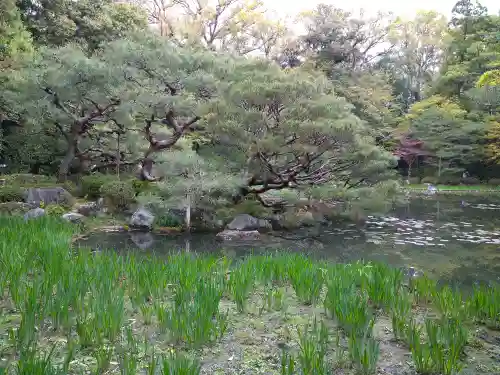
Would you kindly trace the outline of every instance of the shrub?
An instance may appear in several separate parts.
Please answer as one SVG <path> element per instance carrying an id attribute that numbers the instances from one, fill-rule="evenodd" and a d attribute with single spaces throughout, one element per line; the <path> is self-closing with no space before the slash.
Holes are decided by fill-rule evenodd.
<path id="1" fill-rule="evenodd" d="M 474 177 L 466 177 L 461 179 L 461 182 L 466 185 L 477 185 L 481 183 L 481 182 L 478 178 Z"/>
<path id="2" fill-rule="evenodd" d="M 490 185 L 499 186 L 500 184 L 500 178 L 493 178 L 489 180 L 488 179 L 488 184 Z"/>
<path id="3" fill-rule="evenodd" d="M 24 201 L 24 191 L 17 185 L 7 185 L 5 186 L 1 186 L 0 189 L 0 203 L 11 202 L 19 202 Z"/>
<path id="4" fill-rule="evenodd" d="M 52 177 L 44 175 L 26 174 L 12 174 L 10 175 L 4 176 L 9 184 L 14 184 L 18 186 L 34 186 L 40 184 L 55 183 L 55 179 Z"/>
<path id="5" fill-rule="evenodd" d="M 174 214 L 173 212 L 168 211 L 163 213 L 156 218 L 156 224 L 161 227 L 172 227 L 170 228 L 178 227 L 182 227 L 184 222 L 183 222 L 182 218 Z"/>
<path id="6" fill-rule="evenodd" d="M 460 176 L 446 175 L 445 176 L 441 176 L 439 179 L 439 183 L 445 185 L 459 185 L 461 182 L 461 178 Z"/>
<path id="7" fill-rule="evenodd" d="M 436 184 L 438 183 L 438 178 L 430 176 L 422 178 L 421 183 L 425 183 Z"/>
<path id="8" fill-rule="evenodd" d="M 419 177 L 412 177 L 409 179 L 409 183 L 412 184 L 420 184 L 421 180 Z"/>
<path id="9" fill-rule="evenodd" d="M 61 205 L 55 204 L 49 204 L 44 208 L 46 212 L 47 215 L 51 216 L 55 216 L 59 217 L 66 213 L 67 209 Z"/>
<path id="10" fill-rule="evenodd" d="M 64 183 L 60 184 L 60 186 L 73 195 L 77 195 L 78 193 L 78 189 L 74 182 L 70 181 L 65 181 Z"/>
<path id="11" fill-rule="evenodd" d="M 134 189 L 136 196 L 142 193 L 151 192 L 155 192 L 156 188 L 157 190 L 157 185 L 154 183 L 147 181 L 142 181 L 136 178 L 135 178 L 131 180 L 130 181 Z"/>
<path id="12" fill-rule="evenodd" d="M 100 190 L 100 194 L 104 198 L 106 203 L 110 209 L 115 211 L 124 210 L 128 208 L 131 204 L 135 202 L 135 192 L 133 187 L 131 183 L 126 181 L 118 181 L 114 181 L 108 182 L 101 186 Z"/>
<path id="13" fill-rule="evenodd" d="M 95 175 L 90 175 L 82 177 L 81 186 L 81 195 L 86 196 L 91 199 L 96 199 L 101 197 L 101 187 L 107 183 L 117 180 L 115 176 L 99 174 L 93 174 Z"/>
<path id="14" fill-rule="evenodd" d="M 21 215 L 29 211 L 31 208 L 29 204 L 21 202 L 6 202 L 4 203 L 0 203 L 0 216 L 3 215 Z"/>

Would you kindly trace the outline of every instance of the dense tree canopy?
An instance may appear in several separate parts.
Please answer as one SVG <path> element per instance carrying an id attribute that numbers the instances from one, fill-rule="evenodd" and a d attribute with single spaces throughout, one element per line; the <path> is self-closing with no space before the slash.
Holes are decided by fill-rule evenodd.
<path id="1" fill-rule="evenodd" d="M 57 174 L 60 179 L 112 169 L 130 171 L 139 166 L 139 178 L 163 186 L 165 200 L 182 194 L 193 205 L 206 195 L 223 191 L 237 200 L 254 195 L 266 206 L 266 193 L 296 189 L 316 196 L 353 194 L 393 180 L 392 171 L 399 156 L 407 163 L 417 157 L 426 165 L 426 173 L 439 177 L 444 172 L 459 175 L 465 170 L 481 179 L 496 178 L 494 166 L 500 163 L 500 95 L 498 90 L 500 62 L 499 16 L 490 15 L 478 2 L 458 0 L 450 21 L 434 11 L 421 11 L 410 19 L 388 14 L 366 16 L 323 4 L 299 16 L 303 32 L 286 28 L 286 21 L 274 18 L 260 1 L 233 0 L 195 1 L 166 0 L 92 1 L 55 1 L 7 0 L 0 7 L 0 59 L 1 63 L 0 122 L 3 135 L 1 161 L 9 164 L 12 171 Z"/>

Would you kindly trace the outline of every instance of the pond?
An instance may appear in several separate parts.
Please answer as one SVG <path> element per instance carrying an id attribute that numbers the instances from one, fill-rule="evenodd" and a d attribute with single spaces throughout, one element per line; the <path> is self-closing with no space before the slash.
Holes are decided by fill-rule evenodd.
<path id="1" fill-rule="evenodd" d="M 405 206 L 397 207 L 388 215 L 381 217 L 370 216 L 363 226 L 356 225 L 330 226 L 313 229 L 303 229 L 297 232 L 279 233 L 264 237 L 263 241 L 242 243 L 220 243 L 213 234 L 171 235 L 154 235 L 147 233 L 96 233 L 79 244 L 101 249 L 113 249 L 119 252 L 137 250 L 161 255 L 181 250 L 203 253 L 215 253 L 232 257 L 237 257 L 252 253 L 263 253 L 276 250 L 299 251 L 336 262 L 349 262 L 359 260 L 381 261 L 397 267 L 415 267 L 445 282 L 467 286 L 477 282 L 500 281 L 500 196 L 471 196 L 442 195 L 436 196 L 415 197 Z"/>

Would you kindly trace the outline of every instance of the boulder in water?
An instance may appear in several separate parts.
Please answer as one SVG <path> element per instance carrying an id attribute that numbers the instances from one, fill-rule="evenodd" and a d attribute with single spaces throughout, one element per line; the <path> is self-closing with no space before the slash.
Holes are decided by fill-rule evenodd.
<path id="1" fill-rule="evenodd" d="M 155 217 L 150 211 L 144 208 L 140 208 L 135 211 L 130 220 L 130 227 L 134 229 L 148 230 L 152 229 Z"/>
<path id="2" fill-rule="evenodd" d="M 273 229 L 269 221 L 265 220 L 258 219 L 250 215 L 246 214 L 239 214 L 227 225 L 227 229 L 231 231 L 255 231 L 259 229 Z"/>

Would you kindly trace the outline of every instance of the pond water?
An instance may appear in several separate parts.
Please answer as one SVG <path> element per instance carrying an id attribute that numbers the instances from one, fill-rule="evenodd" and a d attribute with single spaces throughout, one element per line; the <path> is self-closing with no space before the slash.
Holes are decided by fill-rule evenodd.
<path id="1" fill-rule="evenodd" d="M 233 257 L 237 257 L 252 253 L 262 253 L 278 250 L 297 251 L 338 262 L 365 260 L 382 261 L 397 267 L 415 267 L 445 282 L 466 286 L 478 282 L 500 281 L 500 196 L 489 197 L 443 195 L 413 198 L 408 205 L 396 208 L 389 214 L 382 217 L 369 217 L 365 225 L 328 226 L 315 229 L 304 229 L 297 232 L 279 233 L 264 237 L 263 241 L 242 243 L 220 243 L 213 234 L 169 235 L 154 235 L 147 233 L 102 233 L 94 234 L 79 243 L 97 249 L 113 249 L 119 252 L 133 251 L 152 252 L 160 256 L 175 251 L 209 252 Z"/>

